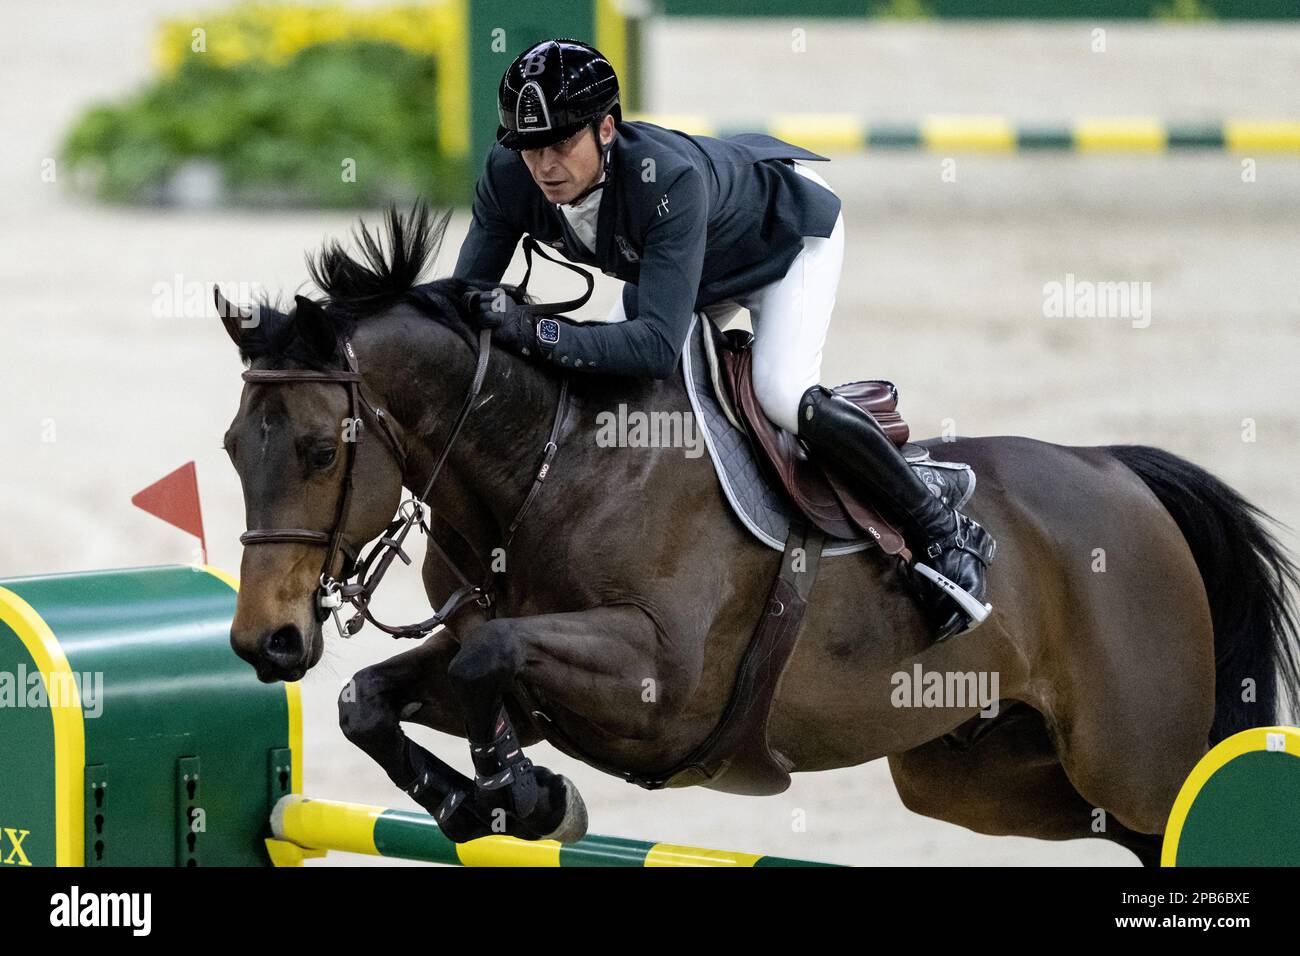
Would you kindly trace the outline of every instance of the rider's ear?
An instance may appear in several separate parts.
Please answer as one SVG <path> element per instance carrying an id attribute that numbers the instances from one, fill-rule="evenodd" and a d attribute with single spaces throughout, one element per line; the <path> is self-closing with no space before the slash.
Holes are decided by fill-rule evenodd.
<path id="1" fill-rule="evenodd" d="M 312 351 L 323 361 L 327 361 L 334 357 L 337 344 L 337 338 L 335 330 L 324 310 L 319 304 L 298 294 L 295 298 L 296 306 L 294 320 L 299 335 Z"/>

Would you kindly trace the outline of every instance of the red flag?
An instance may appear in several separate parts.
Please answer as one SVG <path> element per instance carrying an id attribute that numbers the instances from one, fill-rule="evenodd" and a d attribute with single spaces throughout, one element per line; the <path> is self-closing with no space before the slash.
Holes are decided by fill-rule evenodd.
<path id="1" fill-rule="evenodd" d="M 143 510 L 187 532 L 200 538 L 204 564 L 207 562 L 206 548 L 197 483 L 195 461 L 190 461 L 133 496 L 131 502 Z"/>

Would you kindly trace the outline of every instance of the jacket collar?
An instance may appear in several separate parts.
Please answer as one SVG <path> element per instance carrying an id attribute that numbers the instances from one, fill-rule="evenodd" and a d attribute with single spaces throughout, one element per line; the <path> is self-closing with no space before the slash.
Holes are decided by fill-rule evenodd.
<path id="1" fill-rule="evenodd" d="M 597 223 L 597 230 L 594 253 L 598 262 L 604 264 L 612 261 L 610 253 L 615 225 L 617 184 L 620 180 L 622 139 L 617 130 L 605 157 L 605 177 Z"/>

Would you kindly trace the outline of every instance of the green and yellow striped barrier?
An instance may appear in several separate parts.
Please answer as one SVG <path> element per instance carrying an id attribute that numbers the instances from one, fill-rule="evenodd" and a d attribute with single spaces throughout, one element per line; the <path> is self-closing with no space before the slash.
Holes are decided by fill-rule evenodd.
<path id="1" fill-rule="evenodd" d="M 932 116 L 913 123 L 872 123 L 851 114 L 777 114 L 765 123 L 717 123 L 704 116 L 693 114 L 632 114 L 628 116 L 698 135 L 726 136 L 744 132 L 764 132 L 815 151 L 842 152 L 922 150 L 942 154 L 957 152 L 1009 153 L 1064 151 L 1092 154 L 1163 154 L 1176 151 L 1211 150 L 1257 154 L 1268 153 L 1300 155 L 1300 120 L 1231 120 L 1218 123 L 1194 124 L 1166 123 L 1154 118 L 1084 118 L 1061 124 L 1016 124 L 1002 116 Z"/>
<path id="2" fill-rule="evenodd" d="M 264 866 L 268 864 L 264 843 L 268 810 L 301 779 L 301 704 L 298 684 L 263 684 L 229 646 L 237 583 L 230 575 L 209 566 L 171 565 L 0 579 L 0 867 Z"/>
<path id="3" fill-rule="evenodd" d="M 310 798 L 291 793 L 277 801 L 270 820 L 274 838 L 266 841 L 268 852 L 276 866 L 300 866 L 304 858 L 323 856 L 329 850 L 452 865 L 486 867 L 810 867 L 831 865 L 764 855 L 708 849 L 604 836 L 589 836 L 577 843 L 563 845 L 555 841 L 526 841 L 507 836 L 492 836 L 458 845 L 446 838 L 428 814 Z"/>

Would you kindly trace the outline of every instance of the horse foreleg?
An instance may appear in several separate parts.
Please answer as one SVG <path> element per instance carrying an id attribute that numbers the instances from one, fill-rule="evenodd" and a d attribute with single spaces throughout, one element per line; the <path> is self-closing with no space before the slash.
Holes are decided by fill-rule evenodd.
<path id="1" fill-rule="evenodd" d="M 487 835 L 492 831 L 480 807 L 452 796 L 473 793 L 473 782 L 411 740 L 399 725 L 405 718 L 463 737 L 463 724 L 446 689 L 446 668 L 457 647 L 445 632 L 432 636 L 417 648 L 361 670 L 348 683 L 339 696 L 340 727 L 345 736 L 377 762 L 393 782 L 436 818 L 444 833 L 458 842 Z M 434 692 L 441 685 L 442 695 Z"/>
<path id="2" fill-rule="evenodd" d="M 540 691 L 546 700 L 574 709 L 611 736 L 642 737 L 655 708 L 644 705 L 645 680 L 681 687 L 682 662 L 675 659 L 650 613 L 634 605 L 616 605 L 577 612 L 488 621 L 467 634 L 447 673 L 462 707 L 476 773 L 475 785 L 479 802 L 491 805 L 508 833 L 526 838 L 578 839 L 585 830 L 586 812 L 572 783 L 527 759 L 504 703 L 518 683 Z M 663 673 L 665 666 L 674 667 L 676 680 Z"/>

